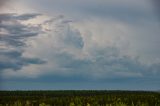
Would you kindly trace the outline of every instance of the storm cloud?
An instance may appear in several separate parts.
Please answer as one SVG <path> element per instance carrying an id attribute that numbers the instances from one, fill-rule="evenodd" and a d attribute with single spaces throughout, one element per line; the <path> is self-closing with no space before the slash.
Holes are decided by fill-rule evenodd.
<path id="1" fill-rule="evenodd" d="M 24 57 L 23 54 L 25 45 L 26 46 L 27 46 L 25 42 L 26 42 L 27 39 L 31 37 L 38 36 L 39 33 L 41 33 L 40 28 L 29 25 L 22 24 L 20 21 L 26 21 L 30 19 L 32 19 L 38 16 L 40 14 L 24 14 L 20 15 L 16 14 L 7 13 L 5 14 L 0 14 L 0 63 L 1 71 L 8 69 L 18 70 L 22 68 L 23 66 L 31 64 L 41 64 L 46 63 L 40 59 L 36 58 L 32 58 Z"/>
<path id="2" fill-rule="evenodd" d="M 12 6 L 13 9 L 4 9 L 3 14 L 0 14 L 0 68 L 3 84 L 2 89 L 55 89 L 70 89 L 74 88 L 79 89 L 88 89 L 86 88 L 95 89 L 105 89 L 109 88 L 120 89 L 159 89 L 160 63 L 160 51 L 159 47 L 160 43 L 159 28 L 158 20 L 154 10 L 153 1 L 151 4 L 150 0 L 109 0 L 105 1 L 101 0 L 100 1 L 94 0 L 83 0 L 79 1 L 71 0 L 19 0 L 15 0 Z M 159 5 L 157 0 L 154 1 L 155 5 Z M 157 11 L 159 11 L 158 6 L 155 6 Z M 25 80 L 28 84 L 24 85 Z M 31 83 L 35 81 L 32 85 Z"/>
<path id="3" fill-rule="evenodd" d="M 126 42 L 121 34 L 121 30 L 115 29 L 117 31 L 114 36 L 118 36 L 119 33 L 121 37 L 117 40 L 114 38 L 108 37 L 108 39 L 106 34 L 102 35 L 98 35 L 91 33 L 86 33 L 86 34 L 82 32 L 78 29 L 73 26 L 74 21 L 70 22 L 66 22 L 67 19 L 63 17 L 46 21 L 44 25 L 47 24 L 49 28 L 44 36 L 39 36 L 35 39 L 30 41 L 35 43 L 29 47 L 25 50 L 26 55 L 37 56 L 42 59 L 47 60 L 47 64 L 37 67 L 39 68 L 34 68 L 34 66 L 30 67 L 25 67 L 22 71 L 18 71 L 17 74 L 13 74 L 13 76 L 18 76 L 28 70 L 31 70 L 29 77 L 32 76 L 39 75 L 37 76 L 50 75 L 69 76 L 73 76 L 86 77 L 90 79 L 104 79 L 116 77 L 117 78 L 125 78 L 123 77 L 136 78 L 147 77 L 153 74 L 158 72 L 159 67 L 157 67 L 159 63 L 148 65 L 140 61 L 141 59 L 135 55 L 125 54 L 125 47 L 128 43 Z M 115 42 L 108 42 L 109 39 Z M 27 73 L 23 75 L 27 78 Z M 97 39 L 101 37 L 104 39 Z M 94 30 L 93 28 L 89 31 Z M 30 68 L 34 69 L 32 71 Z M 155 66 L 155 68 L 152 67 Z M 108 32 L 109 28 L 107 31 Z"/>

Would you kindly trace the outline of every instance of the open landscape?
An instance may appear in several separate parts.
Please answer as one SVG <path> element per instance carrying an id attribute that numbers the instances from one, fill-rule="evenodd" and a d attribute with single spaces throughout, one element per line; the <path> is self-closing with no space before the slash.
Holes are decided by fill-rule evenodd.
<path id="1" fill-rule="evenodd" d="M 160 94 L 159 92 L 139 91 L 109 91 L 103 90 L 99 91 L 95 90 L 77 90 L 79 91 L 73 90 L 66 90 L 62 91 L 0 91 L 0 106 L 160 106 Z"/>

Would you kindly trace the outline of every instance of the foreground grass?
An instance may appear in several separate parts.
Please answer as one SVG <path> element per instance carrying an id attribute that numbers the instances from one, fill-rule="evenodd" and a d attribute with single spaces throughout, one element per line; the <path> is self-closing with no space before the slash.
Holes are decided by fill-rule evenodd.
<path id="1" fill-rule="evenodd" d="M 160 106 L 160 93 L 158 92 L 138 91 L 105 91 L 85 90 L 77 91 L 72 90 L 68 91 L 0 91 L 0 106 Z"/>

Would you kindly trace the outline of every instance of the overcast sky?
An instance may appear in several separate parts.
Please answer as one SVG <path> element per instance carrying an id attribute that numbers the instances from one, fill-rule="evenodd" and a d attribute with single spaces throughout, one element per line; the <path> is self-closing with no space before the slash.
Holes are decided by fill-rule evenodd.
<path id="1" fill-rule="evenodd" d="M 159 3 L 158 1 L 144 0 L 67 0 L 0 0 L 0 90 L 22 90 L 45 89 L 61 90 L 62 89 L 85 89 L 134 90 L 160 90 L 160 84 L 160 38 Z"/>

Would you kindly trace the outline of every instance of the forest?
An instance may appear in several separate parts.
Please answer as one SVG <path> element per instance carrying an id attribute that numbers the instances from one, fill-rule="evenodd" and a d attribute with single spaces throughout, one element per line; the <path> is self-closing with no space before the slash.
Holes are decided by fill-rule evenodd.
<path id="1" fill-rule="evenodd" d="M 55 91 L 49 90 L 51 91 L 0 91 L 0 106 L 160 106 L 160 92 L 142 91 L 118 91 L 98 90 L 60 90 Z"/>

